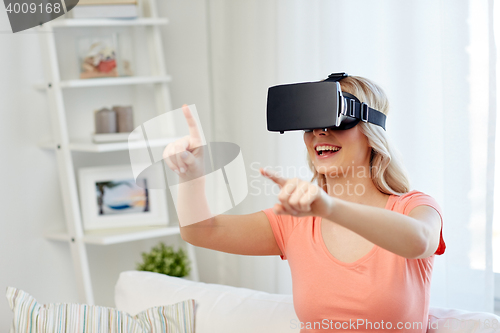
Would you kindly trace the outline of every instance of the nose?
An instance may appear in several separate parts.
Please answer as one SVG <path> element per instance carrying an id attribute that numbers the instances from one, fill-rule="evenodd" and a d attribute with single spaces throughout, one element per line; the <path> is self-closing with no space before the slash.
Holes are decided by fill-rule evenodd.
<path id="1" fill-rule="evenodd" d="M 329 130 L 327 129 L 314 129 L 313 132 L 313 134 L 317 137 L 329 135 Z"/>

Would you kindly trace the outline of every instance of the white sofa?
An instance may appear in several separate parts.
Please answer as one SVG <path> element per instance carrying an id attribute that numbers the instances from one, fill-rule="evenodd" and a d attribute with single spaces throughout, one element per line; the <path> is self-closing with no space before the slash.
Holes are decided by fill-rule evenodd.
<path id="1" fill-rule="evenodd" d="M 115 288 L 115 303 L 117 308 L 134 315 L 150 307 L 171 304 L 190 299 L 195 299 L 195 327 L 196 333 L 277 333 L 300 332 L 299 322 L 295 314 L 291 295 L 274 294 L 248 289 L 215 284 L 202 283 L 155 273 L 135 271 L 126 271 L 121 274 Z M 476 313 L 452 309 L 430 308 L 429 317 L 432 326 L 427 332 L 451 333 L 478 332 L 500 332 L 500 317 L 490 313 Z"/>

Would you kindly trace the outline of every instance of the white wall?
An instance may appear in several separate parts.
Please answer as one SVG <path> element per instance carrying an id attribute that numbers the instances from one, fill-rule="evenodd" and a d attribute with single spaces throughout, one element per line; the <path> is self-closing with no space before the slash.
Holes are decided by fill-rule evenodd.
<path id="1" fill-rule="evenodd" d="M 0 169 L 4 183 L 0 203 L 2 213 L 0 221 L 0 300 L 0 331 L 8 331 L 12 316 L 6 300 L 2 295 L 9 285 L 28 291 L 41 303 L 56 302 L 77 302 L 78 298 L 71 258 L 67 244 L 45 240 L 41 235 L 47 230 L 64 228 L 63 214 L 56 161 L 54 152 L 38 149 L 37 142 L 50 140 L 51 134 L 49 115 L 45 95 L 32 89 L 32 84 L 43 80 L 43 71 L 37 34 L 33 29 L 12 35 L 6 12 L 0 9 Z M 210 109 L 205 2 L 201 0 L 187 2 L 162 0 L 159 7 L 161 16 L 170 18 L 170 23 L 163 28 L 167 69 L 173 78 L 171 88 L 173 107 L 178 108 L 184 103 L 197 105 L 206 135 L 210 136 Z M 113 288 L 120 271 L 135 268 L 135 263 L 140 261 L 140 252 L 148 250 L 157 243 L 158 239 L 103 247 L 99 246 L 88 246 L 91 273 L 94 283 L 96 304 L 113 306 Z M 91 125 L 91 107 L 101 103 L 128 101 L 130 97 L 128 87 L 113 94 L 95 92 L 93 101 L 81 98 L 76 91 L 71 91 L 67 97 L 72 100 L 73 109 L 68 110 L 70 135 L 86 134 Z M 107 155 L 75 154 L 75 164 L 80 165 L 129 163 L 127 152 L 117 152 Z M 214 256 L 213 250 L 197 249 L 201 269 L 200 273 L 203 280 L 212 281 L 216 279 L 210 257 Z M 71 54 L 74 41 L 70 40 L 61 51 L 63 55 Z M 164 238 L 177 247 L 182 242 L 179 237 Z M 71 66 L 63 61 L 62 66 Z M 61 34 L 58 38 L 67 38 Z"/>
<path id="2" fill-rule="evenodd" d="M 41 236 L 43 231 L 60 223 L 63 218 L 56 166 L 53 153 L 40 150 L 35 146 L 39 139 L 49 137 L 49 125 L 45 97 L 32 89 L 31 84 L 41 78 L 42 72 L 37 35 L 31 32 L 12 34 L 5 11 L 0 10 L 0 71 L 2 75 L 0 81 L 1 120 L 0 127 L 1 157 L 0 161 L 4 190 L 1 195 L 1 205 L 2 211 L 0 239 L 0 289 L 2 296 L 7 286 L 14 286 L 35 294 L 40 300 L 49 301 L 65 300 L 70 301 L 76 299 L 76 290 L 73 282 L 74 276 L 67 245 L 46 242 Z M 6 300 L 3 296 L 0 302 L 0 329 L 6 332 L 10 324 L 11 313 Z"/>

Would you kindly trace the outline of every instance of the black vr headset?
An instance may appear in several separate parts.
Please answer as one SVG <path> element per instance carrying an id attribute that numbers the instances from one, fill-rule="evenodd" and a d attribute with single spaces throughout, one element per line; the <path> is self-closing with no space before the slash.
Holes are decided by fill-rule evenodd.
<path id="1" fill-rule="evenodd" d="M 352 128 L 360 121 L 372 123 L 385 129 L 386 116 L 381 112 L 371 108 L 366 103 L 362 103 L 354 95 L 342 92 L 339 81 L 348 76 L 346 73 L 333 73 L 326 80 L 318 82 L 310 82 L 273 86 L 268 89 L 267 110 L 267 125 L 269 131 L 278 131 L 282 134 L 286 131 L 300 130 L 311 131 L 319 128 L 323 129 L 330 128 L 336 130 L 344 130 Z"/>

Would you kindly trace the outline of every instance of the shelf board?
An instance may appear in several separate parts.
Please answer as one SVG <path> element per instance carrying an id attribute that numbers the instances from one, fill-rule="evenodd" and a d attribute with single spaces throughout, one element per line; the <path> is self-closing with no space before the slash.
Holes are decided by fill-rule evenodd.
<path id="1" fill-rule="evenodd" d="M 171 227 L 160 227 L 138 228 L 134 228 L 118 229 L 97 231 L 87 232 L 83 237 L 83 242 L 87 244 L 102 245 L 108 245 L 134 241 L 180 234 L 180 228 L 176 225 Z M 71 240 L 69 235 L 65 232 L 46 233 L 45 238 L 56 241 L 63 241 L 68 242 Z"/>
<path id="2" fill-rule="evenodd" d="M 127 142 L 103 143 L 99 143 L 99 144 L 91 142 L 89 138 L 89 140 L 80 140 L 69 143 L 69 148 L 71 151 L 88 152 L 98 153 L 103 152 L 120 151 L 132 149 L 138 149 L 144 147 L 142 141 L 133 141 L 129 143 Z M 170 137 L 168 138 L 154 139 L 148 140 L 149 146 L 154 147 L 165 146 L 174 141 L 180 138 L 178 137 Z M 54 143 L 42 143 L 38 146 L 45 149 L 56 149 L 57 145 Z"/>
<path id="3" fill-rule="evenodd" d="M 144 26 L 161 25 L 165 25 L 169 22 L 167 18 L 147 18 L 125 19 L 118 19 L 120 18 L 113 19 L 61 19 L 50 22 L 51 26 L 55 28 L 78 27 L 96 27 L 111 26 L 109 27 L 118 26 Z"/>
<path id="4" fill-rule="evenodd" d="M 171 82 L 171 76 L 166 75 L 164 76 L 142 76 L 120 77 L 85 79 L 65 80 L 59 82 L 60 88 L 75 88 L 96 87 L 109 86 L 132 85 L 149 84 L 166 83 Z M 42 84 L 36 84 L 33 86 L 37 89 L 48 89 L 48 84 L 44 83 Z M 53 83 L 52 86 L 54 87 L 57 83 Z"/>

